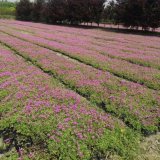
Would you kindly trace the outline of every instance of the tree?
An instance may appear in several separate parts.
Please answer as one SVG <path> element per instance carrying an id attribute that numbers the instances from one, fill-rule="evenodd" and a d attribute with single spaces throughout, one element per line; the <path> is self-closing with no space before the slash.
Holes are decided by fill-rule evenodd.
<path id="1" fill-rule="evenodd" d="M 143 21 L 145 21 L 145 26 L 142 21 L 142 24 L 143 28 L 145 29 L 145 27 L 150 27 L 154 30 L 156 28 L 160 27 L 160 0 L 146 0 L 146 2 L 144 8 L 144 12 Z"/>
<path id="2" fill-rule="evenodd" d="M 139 26 L 141 21 L 142 21 L 143 10 L 141 1 L 139 0 L 117 0 L 117 4 L 116 13 L 117 17 L 116 17 L 118 21 L 123 23 L 124 25 L 124 26 L 128 27 L 132 26 L 133 27 L 137 27 Z"/>
<path id="3" fill-rule="evenodd" d="M 138 30 L 138 27 L 142 27 L 144 30 L 148 30 L 150 27 L 154 29 L 159 27 L 160 25 L 160 0 L 121 0 L 117 0 L 115 11 L 115 19 L 116 23 L 122 23 L 124 26 L 129 27 L 135 28 L 135 26 Z"/>
<path id="4" fill-rule="evenodd" d="M 102 17 L 102 15 L 104 8 L 104 3 L 107 1 L 105 0 L 90 0 L 90 5 L 91 15 L 92 21 L 98 24 L 98 26 Z"/>
<path id="5" fill-rule="evenodd" d="M 81 21 L 87 20 L 87 15 L 88 11 L 89 7 L 88 9 L 88 4 L 87 0 L 67 0 L 67 19 L 70 23 L 74 24 L 75 23 L 77 24 L 83 22 Z"/>
<path id="6" fill-rule="evenodd" d="M 28 21 L 31 20 L 32 5 L 29 0 L 21 0 L 19 1 L 21 2 L 17 3 L 16 8 L 16 19 L 20 20 L 24 20 Z"/>
<path id="7" fill-rule="evenodd" d="M 69 0 L 67 1 L 68 11 L 67 13 L 68 21 L 72 23 L 90 22 L 96 22 L 99 26 L 100 21 L 102 17 L 102 13 L 104 9 L 104 3 L 106 0 L 76 0 Z"/>
<path id="8" fill-rule="evenodd" d="M 36 0 L 33 4 L 28 1 L 30 0 L 21 0 L 17 5 L 16 10 L 17 8 L 17 13 L 16 15 L 17 19 L 23 20 L 27 20 L 40 21 L 44 21 L 48 23 L 67 23 L 76 24 L 84 22 L 95 22 L 99 24 L 102 17 L 102 13 L 104 9 L 104 2 L 107 0 L 47 0 L 49 1 L 41 0 Z"/>
<path id="9" fill-rule="evenodd" d="M 45 5 L 43 11 L 44 18 L 46 22 L 51 23 L 55 23 L 64 21 L 66 18 L 66 9 L 67 1 L 65 0 L 49 0 Z"/>
<path id="10" fill-rule="evenodd" d="M 114 0 L 110 1 L 109 3 L 105 8 L 103 12 L 103 20 L 106 21 L 113 23 L 115 22 L 115 8 L 116 4 Z"/>
<path id="11" fill-rule="evenodd" d="M 43 0 L 36 0 L 33 5 L 31 16 L 31 17 L 33 21 L 37 21 L 37 22 L 42 20 L 42 13 L 44 6 L 45 1 Z"/>

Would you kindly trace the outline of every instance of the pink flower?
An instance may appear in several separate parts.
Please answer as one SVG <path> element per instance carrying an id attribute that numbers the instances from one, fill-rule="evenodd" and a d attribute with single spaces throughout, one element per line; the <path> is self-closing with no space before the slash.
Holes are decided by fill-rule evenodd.
<path id="1" fill-rule="evenodd" d="M 31 112 L 32 108 L 30 105 L 27 105 L 25 108 L 25 112 L 29 114 Z"/>
<path id="2" fill-rule="evenodd" d="M 61 107 L 60 106 L 56 106 L 56 108 L 54 110 L 55 113 L 57 113 L 61 112 Z"/>
<path id="3" fill-rule="evenodd" d="M 76 134 L 78 138 L 82 140 L 83 138 L 83 137 L 82 133 L 78 133 Z"/>
<path id="4" fill-rule="evenodd" d="M 64 121 L 67 122 L 71 120 L 71 118 L 65 118 Z"/>
<path id="5" fill-rule="evenodd" d="M 23 95 L 22 93 L 17 93 L 16 97 L 18 98 L 16 99 L 20 99 L 24 96 Z"/>
<path id="6" fill-rule="evenodd" d="M 65 130 L 64 126 L 61 124 L 59 124 L 58 127 L 59 130 Z"/>
<path id="7" fill-rule="evenodd" d="M 34 153 L 30 152 L 28 156 L 30 159 L 34 158 Z"/>
<path id="8" fill-rule="evenodd" d="M 77 122 L 73 122 L 74 126 L 75 125 L 79 124 Z"/>

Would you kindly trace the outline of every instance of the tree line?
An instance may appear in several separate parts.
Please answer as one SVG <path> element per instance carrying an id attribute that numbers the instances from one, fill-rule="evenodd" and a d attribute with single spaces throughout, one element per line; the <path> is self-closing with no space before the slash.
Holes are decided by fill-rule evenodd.
<path id="1" fill-rule="evenodd" d="M 104 6 L 105 0 L 47 0 L 49 1 L 41 0 L 37 0 L 33 3 L 28 0 L 22 0 L 17 4 L 16 11 L 16 18 L 20 20 L 24 20 L 43 21 L 49 23 L 61 23 L 78 24 L 84 22 L 94 22 L 98 24 L 100 23 L 102 13 L 104 9 Z"/>
<path id="2" fill-rule="evenodd" d="M 118 24 L 123 24 L 125 27 L 136 28 L 142 27 L 142 29 L 147 30 L 151 28 L 154 30 L 156 28 L 160 27 L 160 0 L 120 0 L 114 1 L 112 0 L 109 4 L 105 9 L 103 15 L 104 13 L 104 19 L 108 19 L 111 23 Z"/>
<path id="3" fill-rule="evenodd" d="M 38 0 L 31 2 L 28 0 L 21 0 L 16 6 L 16 19 L 20 20 L 51 23 L 53 24 L 56 23 L 70 24 L 91 23 L 97 23 L 98 25 L 102 22 L 107 22 L 113 23 L 117 25 L 121 24 L 127 27 L 134 28 L 138 29 L 141 26 L 144 30 L 148 30 L 150 28 L 154 29 L 160 27 L 160 0 L 116 0 L 108 1 L 110 2 L 106 5 L 107 0 Z"/>

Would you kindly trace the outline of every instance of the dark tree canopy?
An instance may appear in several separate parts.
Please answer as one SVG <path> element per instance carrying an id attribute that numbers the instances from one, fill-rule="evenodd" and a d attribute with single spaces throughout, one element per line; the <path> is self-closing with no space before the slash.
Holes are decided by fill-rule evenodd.
<path id="1" fill-rule="evenodd" d="M 145 30 L 152 28 L 154 29 L 160 27 L 160 0 L 121 0 L 117 0 L 116 3 L 112 2 L 105 8 L 104 13 L 104 19 L 107 19 L 114 22 L 116 24 L 122 24 L 127 27 L 129 27 L 136 28 L 141 27 Z"/>
<path id="2" fill-rule="evenodd" d="M 109 3 L 105 8 L 103 12 L 103 21 L 114 23 L 115 21 L 115 6 L 116 4 L 114 0 L 110 1 Z"/>
<path id="3" fill-rule="evenodd" d="M 98 26 L 102 17 L 102 13 L 104 9 L 104 6 L 105 0 L 89 0 L 89 7 L 91 18 L 91 22 L 94 22 L 98 24 Z"/>
<path id="4" fill-rule="evenodd" d="M 66 18 L 66 0 L 48 0 L 48 1 L 45 5 L 43 12 L 43 16 L 45 21 L 51 23 L 55 23 L 64 21 Z"/>
<path id="5" fill-rule="evenodd" d="M 141 27 L 145 30 L 150 28 L 154 29 L 160 27 L 160 0 L 120 0 L 114 1 L 116 0 L 109 1 L 109 2 L 106 8 L 104 4 L 107 0 L 46 0 L 37 0 L 33 3 L 29 2 L 29 0 L 21 0 L 17 4 L 16 11 L 16 15 L 17 19 L 22 20 L 41 21 L 49 23 L 57 23 L 78 24 L 84 22 L 88 22 L 92 23 L 94 22 L 98 24 L 103 21 L 112 23 L 117 24 L 121 24 L 129 28 L 136 28 Z"/>
<path id="6" fill-rule="evenodd" d="M 37 0 L 33 3 L 32 14 L 31 12 L 31 17 L 33 21 L 38 21 L 36 22 L 41 21 L 43 8 L 44 6 L 45 1 L 43 0 Z"/>
<path id="7" fill-rule="evenodd" d="M 29 0 L 21 0 L 18 4 L 17 2 L 16 9 L 16 18 L 20 20 L 28 20 L 26 21 L 31 20 L 32 5 Z"/>
<path id="8" fill-rule="evenodd" d="M 101 16 L 104 9 L 104 6 L 105 0 L 47 0 L 49 1 L 42 0 L 38 0 L 33 3 L 29 2 L 29 0 L 21 0 L 17 5 L 17 19 L 27 20 L 40 21 L 44 21 L 48 23 L 66 23 L 77 24 L 83 22 L 94 22 L 98 24 L 99 24 L 101 20 Z"/>

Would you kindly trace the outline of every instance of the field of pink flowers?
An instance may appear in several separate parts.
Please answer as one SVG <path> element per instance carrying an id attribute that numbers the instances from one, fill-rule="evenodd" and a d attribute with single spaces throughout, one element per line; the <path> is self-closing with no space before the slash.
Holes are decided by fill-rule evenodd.
<path id="1" fill-rule="evenodd" d="M 65 159 L 82 159 L 82 160 L 111 158 L 114 154 L 121 159 L 135 159 L 138 154 L 138 148 L 141 136 L 155 133 L 159 131 L 160 119 L 160 41 L 159 37 L 109 32 L 96 29 L 88 29 L 33 23 L 16 21 L 0 20 L 0 137 L 3 141 L 0 145 L 0 152 L 4 153 L 15 147 L 16 152 L 10 153 L 11 159 Z"/>

